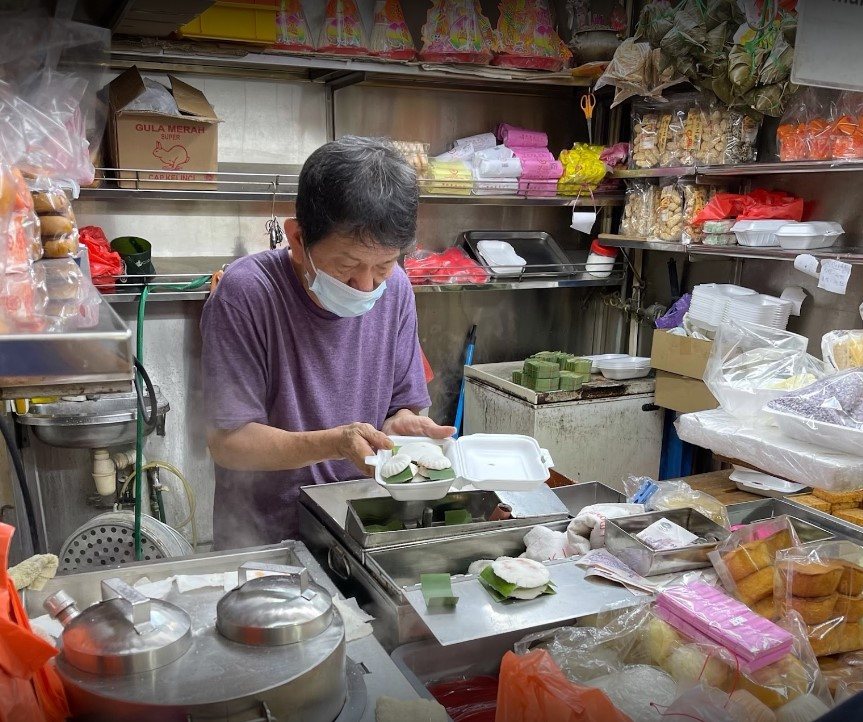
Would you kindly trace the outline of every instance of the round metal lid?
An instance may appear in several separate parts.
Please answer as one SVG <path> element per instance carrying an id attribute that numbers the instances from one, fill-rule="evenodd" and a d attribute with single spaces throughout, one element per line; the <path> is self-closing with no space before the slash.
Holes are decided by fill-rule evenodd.
<path id="1" fill-rule="evenodd" d="M 46 601 L 46 606 L 53 615 L 64 621 L 65 628 L 62 637 L 62 654 L 70 664 L 84 671 L 104 675 L 121 675 L 153 670 L 175 661 L 189 649 L 192 641 L 190 617 L 185 611 L 172 604 L 147 597 L 117 578 L 102 581 L 103 600 L 77 614 L 68 596 L 61 592 Z"/>
<path id="2" fill-rule="evenodd" d="M 217 629 L 226 639 L 244 644 L 259 646 L 276 646 L 308 641 L 330 627 L 333 617 L 333 606 L 331 597 L 323 588 L 311 582 L 307 570 L 302 568 L 268 564 L 246 563 L 239 568 L 239 586 L 225 595 L 217 604 Z M 247 579 L 249 571 L 277 572 L 276 575 Z"/>

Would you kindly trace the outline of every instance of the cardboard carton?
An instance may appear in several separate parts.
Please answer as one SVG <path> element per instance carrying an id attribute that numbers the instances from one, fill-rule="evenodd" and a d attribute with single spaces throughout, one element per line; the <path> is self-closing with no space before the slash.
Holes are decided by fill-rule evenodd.
<path id="1" fill-rule="evenodd" d="M 655 404 L 660 407 L 673 410 L 682 413 L 689 413 L 717 408 L 719 404 L 703 381 L 661 371 L 656 371 Z"/>
<path id="2" fill-rule="evenodd" d="M 655 369 L 696 379 L 702 379 L 707 362 L 713 345 L 711 341 L 700 340 L 676 335 L 663 330 L 656 330 L 653 335 L 653 339 L 651 355 L 651 366 Z"/>
<path id="3" fill-rule="evenodd" d="M 111 158 L 115 167 L 134 170 L 121 172 L 118 184 L 121 188 L 172 189 L 215 189 L 218 149 L 218 119 L 212 106 L 202 92 L 169 74 L 170 90 L 180 112 L 179 116 L 151 110 L 137 110 L 128 107 L 147 89 L 138 68 L 133 66 L 110 83 L 108 89 L 110 112 L 108 135 Z"/>

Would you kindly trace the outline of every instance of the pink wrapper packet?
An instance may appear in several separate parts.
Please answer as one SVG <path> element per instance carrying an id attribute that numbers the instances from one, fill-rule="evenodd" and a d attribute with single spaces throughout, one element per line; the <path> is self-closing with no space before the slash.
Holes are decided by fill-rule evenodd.
<path id="1" fill-rule="evenodd" d="M 557 180 L 562 177 L 564 170 L 562 165 L 559 161 L 533 160 L 522 160 L 522 172 L 520 177 L 525 180 Z"/>
<path id="2" fill-rule="evenodd" d="M 520 196 L 533 197 L 555 197 L 557 194 L 557 181 L 553 180 L 537 180 L 519 179 L 518 193 Z"/>
<path id="3" fill-rule="evenodd" d="M 555 158 L 547 148 L 535 148 L 513 147 L 508 149 L 510 149 L 516 157 L 523 161 L 528 160 L 541 160 L 554 161 Z"/>
<path id="4" fill-rule="evenodd" d="M 546 148 L 548 145 L 548 137 L 546 133 L 517 127 L 507 124 L 501 124 L 497 129 L 497 135 L 500 141 L 509 147 L 515 147 L 519 146 L 523 147 Z"/>

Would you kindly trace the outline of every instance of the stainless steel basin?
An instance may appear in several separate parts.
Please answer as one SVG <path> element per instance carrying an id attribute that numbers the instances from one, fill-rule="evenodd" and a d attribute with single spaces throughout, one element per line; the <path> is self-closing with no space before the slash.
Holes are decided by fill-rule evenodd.
<path id="1" fill-rule="evenodd" d="M 31 427 L 35 436 L 46 444 L 66 448 L 103 448 L 134 444 L 137 414 L 136 397 L 132 391 L 122 393 L 106 394 L 96 398 L 80 401 L 60 401 L 31 405 L 28 413 L 17 416 L 18 423 Z M 157 420 L 155 425 L 145 429 L 145 434 L 150 434 L 156 427 L 163 426 L 165 415 L 170 408 L 167 401 L 156 386 Z M 149 396 L 145 397 L 149 404 Z"/>

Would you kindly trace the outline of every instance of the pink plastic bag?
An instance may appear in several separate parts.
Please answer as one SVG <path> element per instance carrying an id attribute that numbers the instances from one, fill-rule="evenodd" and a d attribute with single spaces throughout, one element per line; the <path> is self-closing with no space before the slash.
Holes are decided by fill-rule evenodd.
<path id="1" fill-rule="evenodd" d="M 547 149 L 548 143 L 548 135 L 544 132 L 531 130 L 503 123 L 497 127 L 496 133 L 501 143 L 511 148 L 515 147 L 528 148 L 540 148 Z"/>

